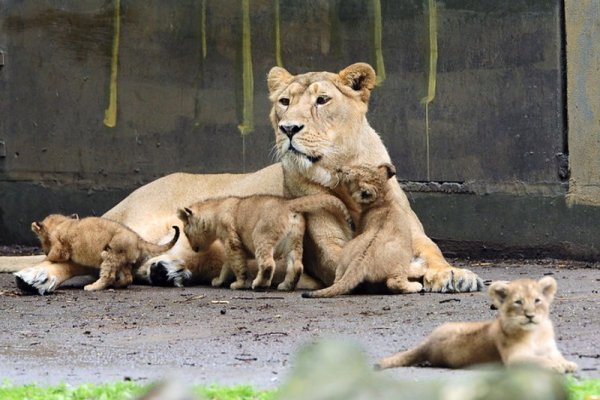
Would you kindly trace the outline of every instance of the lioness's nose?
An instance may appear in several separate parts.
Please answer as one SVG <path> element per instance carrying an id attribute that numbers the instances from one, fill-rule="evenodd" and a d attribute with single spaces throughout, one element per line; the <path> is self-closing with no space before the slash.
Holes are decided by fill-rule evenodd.
<path id="1" fill-rule="evenodd" d="M 279 127 L 280 131 L 286 135 L 291 139 L 294 135 L 303 129 L 304 125 L 286 124 L 280 124 Z"/>

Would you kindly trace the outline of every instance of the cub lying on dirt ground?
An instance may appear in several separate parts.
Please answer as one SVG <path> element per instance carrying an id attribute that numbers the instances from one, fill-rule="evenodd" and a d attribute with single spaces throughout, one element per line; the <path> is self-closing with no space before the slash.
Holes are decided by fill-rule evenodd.
<path id="1" fill-rule="evenodd" d="M 531 363 L 563 373 L 576 371 L 577 364 L 566 360 L 559 351 L 555 342 L 553 326 L 549 316 L 549 307 L 556 291 L 556 281 L 551 277 L 544 277 L 538 281 L 523 279 L 511 282 L 497 281 L 490 286 L 489 293 L 494 305 L 499 311 L 499 317 L 492 321 L 448 323 L 436 328 L 422 344 L 414 348 L 380 360 L 376 367 L 382 369 L 426 363 L 436 367 L 460 368 L 481 363 L 502 362 L 506 365 L 522 363 Z"/>
<path id="2" fill-rule="evenodd" d="M 228 280 L 232 271 L 235 276 L 236 281 L 230 284 L 231 289 L 249 288 L 247 259 L 250 252 L 255 257 L 258 265 L 258 274 L 251 284 L 252 289 L 270 287 L 275 267 L 275 257 L 286 258 L 287 268 L 285 279 L 278 285 L 277 290 L 294 290 L 303 271 L 302 257 L 303 253 L 303 240 L 306 224 L 303 213 L 327 211 L 337 216 L 347 228 L 350 234 L 350 226 L 352 220 L 343 202 L 334 196 L 326 194 L 319 194 L 289 200 L 279 196 L 261 195 L 245 197 L 231 197 L 207 200 L 178 211 L 178 217 L 184 222 L 184 232 L 192 248 L 197 251 L 202 250 L 218 239 L 222 242 L 225 248 L 226 258 L 219 277 L 213 280 L 212 285 L 219 286 Z"/>
<path id="3" fill-rule="evenodd" d="M 125 287 L 132 283 L 133 279 L 132 267 L 140 265 L 147 259 L 169 250 L 177 241 L 179 237 L 179 228 L 174 226 L 175 234 L 171 241 L 164 245 L 158 245 L 144 241 L 135 232 L 121 224 L 104 218 L 90 217 L 80 219 L 57 214 L 51 214 L 42 221 L 32 223 L 32 230 L 38 236 L 43 250 L 49 261 L 56 262 L 72 261 L 84 267 L 100 267 L 100 276 L 97 281 L 84 287 L 85 290 L 91 291 L 104 289 L 109 286 L 120 287 Z"/>
<path id="4" fill-rule="evenodd" d="M 402 219 L 402 213 L 386 182 L 395 175 L 395 169 L 393 165 L 386 163 L 377 167 L 367 164 L 359 166 L 343 167 L 338 170 L 341 185 L 347 190 L 346 195 L 340 193 L 351 209 L 360 208 L 360 214 L 356 237 L 347 243 L 344 247 L 337 265 L 335 282 L 331 287 L 311 292 L 306 292 L 301 295 L 308 298 L 330 297 L 349 293 L 363 282 L 379 283 L 383 281 L 392 293 L 418 293 L 423 287 L 422 283 L 409 281 L 409 278 L 418 279 L 423 277 L 425 270 L 421 262 L 411 262 L 413 253 L 410 230 L 407 224 L 397 222 Z"/>

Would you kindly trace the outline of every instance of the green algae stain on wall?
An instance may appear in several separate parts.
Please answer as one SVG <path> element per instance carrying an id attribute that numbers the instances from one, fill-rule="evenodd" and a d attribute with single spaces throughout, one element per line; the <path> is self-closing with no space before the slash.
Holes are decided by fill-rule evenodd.
<path id="1" fill-rule="evenodd" d="M 113 129 L 116 125 L 117 119 L 117 94 L 118 88 L 117 84 L 118 64 L 119 47 L 120 27 L 120 0 L 115 0 L 113 22 L 114 29 L 112 50 L 111 63 L 111 72 L 109 88 L 109 103 L 108 108 L 105 110 L 104 125 Z"/>
<path id="2" fill-rule="evenodd" d="M 243 96 L 242 103 L 242 121 L 238 128 L 242 136 L 244 136 L 254 131 L 253 106 L 253 97 L 254 91 L 253 74 L 251 50 L 251 34 L 249 8 L 249 0 L 242 0 L 242 87 Z"/>

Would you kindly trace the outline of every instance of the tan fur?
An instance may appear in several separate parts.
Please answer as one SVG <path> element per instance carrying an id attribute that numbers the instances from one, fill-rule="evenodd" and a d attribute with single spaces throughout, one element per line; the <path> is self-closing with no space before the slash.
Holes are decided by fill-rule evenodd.
<path id="1" fill-rule="evenodd" d="M 344 204 L 334 196 L 322 194 L 287 200 L 281 197 L 261 195 L 242 198 L 235 197 L 207 200 L 178 211 L 178 216 L 184 223 L 184 231 L 192 248 L 198 250 L 204 250 L 218 239 L 225 246 L 226 260 L 219 277 L 212 281 L 212 286 L 219 286 L 228 280 L 231 271 L 237 279 L 229 286 L 233 289 L 249 288 L 247 259 L 249 255 L 256 258 L 258 265 L 258 273 L 251 285 L 252 289 L 270 287 L 274 272 L 276 268 L 275 257 L 285 258 L 287 265 L 287 272 L 284 281 L 278 285 L 278 290 L 293 290 L 296 286 L 303 270 L 302 260 L 305 225 L 304 213 L 308 213 L 325 210 L 346 220 L 351 220 Z"/>
<path id="2" fill-rule="evenodd" d="M 56 263 L 65 263 L 70 261 L 85 267 L 100 267 L 100 278 L 92 284 L 85 286 L 84 290 L 101 290 L 109 286 L 122 287 L 127 286 L 133 282 L 132 268 L 150 257 L 167 251 L 177 242 L 179 231 L 177 226 L 174 238 L 166 245 L 161 246 L 146 242 L 130 229 L 116 222 L 101 218 L 91 217 L 81 219 L 69 217 L 58 214 L 51 214 L 42 221 L 32 223 L 32 229 L 39 239 L 47 260 Z"/>
<path id="3" fill-rule="evenodd" d="M 412 252 L 411 236 L 407 225 L 397 222 L 403 215 L 389 191 L 387 181 L 396 174 L 392 164 L 384 164 L 378 167 L 366 165 L 339 168 L 340 185 L 349 193 L 349 201 L 353 203 L 353 208 L 360 208 L 360 214 L 357 229 L 357 236 L 347 243 L 343 249 L 336 271 L 336 281 L 331 287 L 317 291 L 304 293 L 302 297 L 330 297 L 349 293 L 362 282 L 384 283 L 392 293 L 415 293 L 423 288 L 422 283 L 409 281 L 409 278 L 422 278 L 425 270 L 419 263 L 411 264 Z"/>
<path id="4" fill-rule="evenodd" d="M 273 104 L 271 119 L 275 133 L 276 151 L 282 162 L 249 174 L 173 174 L 156 180 L 138 189 L 106 213 L 105 217 L 123 223 L 149 241 L 159 241 L 169 234 L 170 226 L 180 223 L 177 218 L 177 209 L 209 198 L 263 194 L 297 197 L 318 193 L 328 193 L 336 181 L 332 180 L 335 169 L 341 166 L 367 163 L 377 165 L 390 162 L 390 157 L 379 136 L 368 123 L 366 116 L 370 94 L 375 82 L 375 72 L 368 64 L 359 63 L 348 66 L 338 73 L 316 72 L 294 75 L 279 67 L 273 67 L 267 78 L 270 98 Z M 482 283 L 472 271 L 450 267 L 437 246 L 427 237 L 419 220 L 412 210 L 406 197 L 395 180 L 389 180 L 388 184 L 395 202 L 403 215 L 396 223 L 408 225 L 412 239 L 413 256 L 423 259 L 427 269 L 423 280 L 426 291 L 465 291 L 478 290 Z M 350 237 L 337 220 L 327 213 L 316 213 L 308 216 L 305 255 L 305 269 L 312 276 L 329 285 L 333 283 L 338 258 L 341 250 Z M 148 279 L 151 266 L 159 263 L 184 268 L 192 274 L 192 281 L 205 281 L 203 259 L 214 257 L 192 251 L 183 234 L 179 242 L 170 252 L 150 260 L 136 271 L 140 279 Z M 51 268 L 46 262 L 27 272 L 27 276 L 36 276 L 41 272 L 55 275 L 56 268 Z M 281 130 L 285 125 L 303 127 L 291 139 Z M 73 266 L 67 272 L 75 274 L 80 273 Z"/>
<path id="5" fill-rule="evenodd" d="M 448 323 L 436 328 L 422 344 L 414 348 L 380 360 L 378 365 L 381 369 L 413 365 L 427 362 L 435 367 L 461 368 L 479 363 L 502 362 L 506 365 L 522 363 L 532 363 L 564 373 L 576 371 L 577 365 L 573 362 L 567 361 L 560 353 L 555 342 L 553 326 L 549 316 L 549 308 L 556 290 L 556 281 L 551 277 L 544 277 L 538 281 L 523 279 L 510 282 L 494 282 L 489 289 L 489 294 L 499 312 L 498 318 L 490 321 L 455 323 Z"/>

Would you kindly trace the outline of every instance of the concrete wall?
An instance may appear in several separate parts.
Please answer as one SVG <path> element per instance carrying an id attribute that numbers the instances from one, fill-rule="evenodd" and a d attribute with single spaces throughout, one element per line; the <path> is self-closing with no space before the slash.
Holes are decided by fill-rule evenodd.
<path id="1" fill-rule="evenodd" d="M 29 222 L 53 211 L 101 214 L 137 186 L 173 171 L 205 172 L 252 171 L 273 162 L 270 153 L 273 142 L 265 80 L 266 72 L 278 62 L 293 72 L 313 70 L 338 70 L 358 60 L 374 65 L 381 80 L 372 97 L 369 119 L 387 144 L 400 178 L 427 230 L 448 252 L 485 254 L 536 253 L 595 258 L 599 253 L 598 206 L 598 119 L 598 25 L 596 1 L 516 0 L 510 2 L 457 0 L 314 0 L 301 2 L 280 0 L 199 0 L 163 1 L 45 0 L 30 2 L 6 0 L 0 10 L 0 48 L 6 54 L 0 77 L 0 243 L 33 243 Z"/>

